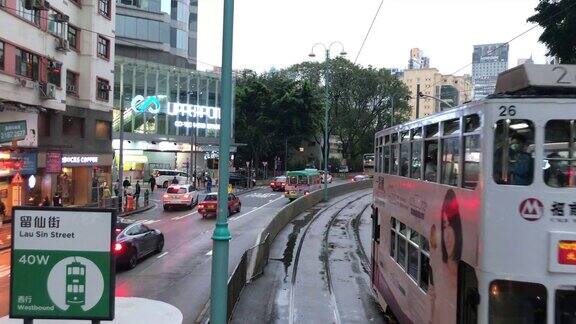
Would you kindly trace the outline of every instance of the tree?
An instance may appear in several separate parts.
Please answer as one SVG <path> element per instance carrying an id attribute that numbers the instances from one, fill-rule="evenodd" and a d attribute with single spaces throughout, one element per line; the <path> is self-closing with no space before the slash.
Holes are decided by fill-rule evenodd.
<path id="1" fill-rule="evenodd" d="M 376 131 L 389 126 L 392 96 L 395 98 L 395 119 L 397 123 L 406 119 L 409 109 L 406 99 L 409 93 L 404 84 L 385 69 L 366 68 L 355 64 L 344 58 L 337 58 L 329 61 L 329 124 L 328 131 L 329 137 L 336 136 L 343 144 L 343 152 L 348 164 L 360 168 L 361 154 L 374 151 L 373 140 Z M 315 84 L 322 93 L 325 85 L 321 82 L 324 75 L 324 63 L 316 63 L 306 62 L 289 67 L 284 73 L 290 77 L 299 80 L 306 79 Z M 316 128 L 320 130 L 315 136 L 316 142 L 320 144 L 324 155 L 323 133 L 324 127 L 324 118 L 318 118 Z"/>
<path id="2" fill-rule="evenodd" d="M 547 55 L 558 57 L 562 64 L 576 64 L 576 0 L 542 0 L 535 9 L 538 12 L 526 21 L 536 23 L 543 27 L 544 31 L 538 40 L 545 44 L 549 51 Z"/>
<path id="3" fill-rule="evenodd" d="M 235 102 L 236 120 L 236 141 L 247 145 L 239 147 L 238 162 L 252 161 L 259 166 L 261 161 L 269 161 L 269 165 L 273 165 L 274 158 L 278 156 L 283 160 L 286 141 L 291 148 L 298 147 L 303 140 L 308 139 L 317 132 L 315 120 L 320 116 L 322 102 L 311 83 L 305 80 L 295 80 L 277 72 L 270 72 L 259 75 L 252 71 L 242 71 L 236 78 L 236 98 Z"/>

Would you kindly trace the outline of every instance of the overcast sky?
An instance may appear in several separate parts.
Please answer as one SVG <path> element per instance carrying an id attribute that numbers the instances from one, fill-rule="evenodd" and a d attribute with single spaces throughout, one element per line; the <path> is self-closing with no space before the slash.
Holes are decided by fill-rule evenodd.
<path id="1" fill-rule="evenodd" d="M 379 67 L 406 68 L 411 47 L 419 47 L 430 58 L 432 67 L 438 68 L 444 74 L 453 73 L 471 62 L 474 44 L 506 42 L 534 25 L 526 23 L 526 19 L 533 14 L 539 0 L 384 0 L 383 6 L 357 63 Z M 235 0 L 234 69 L 249 68 L 260 72 L 275 68 L 281 68 L 307 60 L 312 45 L 317 42 L 329 43 L 338 40 L 345 44 L 349 59 L 354 60 L 372 19 L 381 0 Z M 198 60 L 211 65 L 199 64 L 199 69 L 211 69 L 210 65 L 221 66 L 222 13 L 224 0 L 199 0 Z M 544 63 L 546 48 L 537 41 L 542 31 L 539 27 L 510 43 L 509 67 L 515 66 L 518 59 L 533 56 L 536 63 Z M 456 74 L 471 73 L 469 66 Z M 333 50 L 334 56 L 341 51 L 338 47 Z"/>

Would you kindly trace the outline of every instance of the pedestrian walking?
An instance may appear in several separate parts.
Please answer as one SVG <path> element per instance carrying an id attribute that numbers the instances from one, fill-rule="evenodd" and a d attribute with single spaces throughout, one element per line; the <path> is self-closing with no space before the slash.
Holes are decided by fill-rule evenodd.
<path id="1" fill-rule="evenodd" d="M 46 207 L 50 206 L 50 200 L 48 196 L 44 197 L 44 198 L 41 204 L 42 207 Z"/>
<path id="2" fill-rule="evenodd" d="M 172 180 L 172 184 L 178 184 L 178 180 L 176 176 L 174 176 L 174 178 Z"/>
<path id="3" fill-rule="evenodd" d="M 138 204 L 139 198 L 141 192 L 141 188 L 139 182 L 140 181 L 137 181 L 135 187 L 134 195 L 135 199 L 135 204 L 136 208 L 138 208 Z"/>
<path id="4" fill-rule="evenodd" d="M 212 180 L 208 175 L 206 182 L 206 189 L 207 193 L 210 193 L 212 189 Z"/>
<path id="5" fill-rule="evenodd" d="M 124 180 L 122 185 L 123 185 L 125 191 L 129 186 L 130 188 L 131 184 L 127 176 Z"/>
<path id="6" fill-rule="evenodd" d="M 150 178 L 149 182 L 150 186 L 150 189 L 153 194 L 155 187 L 156 189 L 156 180 L 154 176 L 152 175 Z"/>
<path id="7" fill-rule="evenodd" d="M 144 206 L 148 206 L 149 204 L 149 199 L 150 191 L 147 189 L 146 188 L 144 195 Z"/>
<path id="8" fill-rule="evenodd" d="M 6 215 L 6 207 L 3 201 L 1 199 L 0 202 L 0 225 L 3 221 Z"/>

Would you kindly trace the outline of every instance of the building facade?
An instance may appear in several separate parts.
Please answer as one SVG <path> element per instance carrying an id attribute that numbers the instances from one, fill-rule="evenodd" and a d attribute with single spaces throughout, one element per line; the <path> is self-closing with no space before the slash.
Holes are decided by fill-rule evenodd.
<path id="1" fill-rule="evenodd" d="M 495 44 L 475 45 L 473 53 L 472 78 L 473 84 L 473 100 L 480 100 L 494 93 L 495 88 L 498 75 L 508 69 L 509 45 L 506 43 Z"/>
<path id="2" fill-rule="evenodd" d="M 411 119 L 415 119 L 433 114 L 437 112 L 457 106 L 471 100 L 471 94 L 472 88 L 469 75 L 459 76 L 447 75 L 443 75 L 435 68 L 421 69 L 405 70 L 401 79 L 409 89 L 411 98 L 408 102 L 411 108 Z M 420 99 L 419 112 L 416 111 L 416 101 L 418 84 L 420 84 L 420 92 L 425 95 L 437 98 L 443 100 L 437 100 L 425 97 Z"/>
<path id="3" fill-rule="evenodd" d="M 424 52 L 422 51 L 418 48 L 412 48 L 410 51 L 410 58 L 408 64 L 408 69 L 426 69 L 430 68 L 430 60 L 429 58 L 424 56 Z"/>
<path id="4" fill-rule="evenodd" d="M 48 3 L 42 0 L 0 0 L 0 166 L 0 200 L 5 209 L 4 221 L 9 217 L 13 206 L 28 204 L 37 205 L 45 198 L 60 197 L 64 205 L 87 205 L 95 201 L 91 184 L 109 182 L 112 162 L 111 140 L 113 64 L 114 58 L 114 19 L 115 4 L 110 0 L 55 0 Z"/>
<path id="5" fill-rule="evenodd" d="M 125 58 L 117 57 L 115 71 L 114 97 L 113 146 L 115 150 L 119 149 L 120 128 L 120 107 L 124 107 L 124 172 L 129 178 L 148 180 L 154 169 L 176 169 L 190 173 L 206 171 L 214 174 L 218 166 L 220 123 L 220 74 L 211 73 Z M 234 127 L 234 111 L 232 111 L 232 123 L 230 127 Z M 236 151 L 236 147 L 233 143 L 232 153 Z M 117 164 L 119 152 L 115 151 Z"/>
<path id="6" fill-rule="evenodd" d="M 116 16 L 116 52 L 117 56 L 158 63 L 177 67 L 195 69 L 197 56 L 197 33 L 198 11 L 198 0 L 118 0 Z"/>

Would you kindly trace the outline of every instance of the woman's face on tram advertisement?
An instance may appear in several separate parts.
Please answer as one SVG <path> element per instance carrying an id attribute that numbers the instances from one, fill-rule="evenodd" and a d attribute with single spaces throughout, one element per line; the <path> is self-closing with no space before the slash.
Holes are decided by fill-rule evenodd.
<path id="1" fill-rule="evenodd" d="M 458 262 L 461 258 L 463 240 L 462 235 L 462 227 L 458 203 L 454 190 L 449 189 L 445 197 L 442 209 L 441 226 L 441 236 L 442 258 L 443 262 L 447 263 L 449 261 Z"/>

